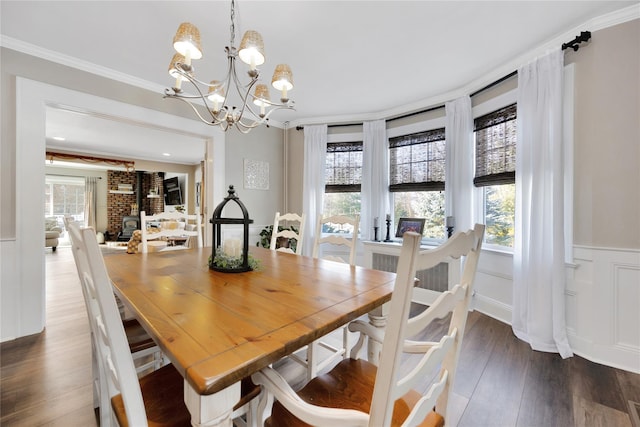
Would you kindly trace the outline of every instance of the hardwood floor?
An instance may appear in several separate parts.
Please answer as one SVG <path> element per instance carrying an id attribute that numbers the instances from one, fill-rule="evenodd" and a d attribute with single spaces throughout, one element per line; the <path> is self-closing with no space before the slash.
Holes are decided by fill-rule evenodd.
<path id="1" fill-rule="evenodd" d="M 514 337 L 509 326 L 477 312 L 472 312 L 469 317 L 452 398 L 452 409 L 448 421 L 451 426 L 536 426 L 581 427 L 585 426 L 636 427 L 629 413 L 632 402 L 640 402 L 640 376 L 594 363 L 577 356 L 564 360 L 557 355 L 532 351 L 528 345 Z M 47 298 L 46 327 L 44 333 L 0 344 L 0 371 L 1 407 L 0 426 L 97 426 L 92 404 L 90 339 L 88 321 L 70 248 L 59 248 L 55 253 L 48 249 L 46 254 Z M 295 377 L 301 368 L 293 362 L 283 362 L 278 368 L 284 371 L 286 377 Z M 435 337 L 444 326 L 444 320 L 430 331 Z"/>

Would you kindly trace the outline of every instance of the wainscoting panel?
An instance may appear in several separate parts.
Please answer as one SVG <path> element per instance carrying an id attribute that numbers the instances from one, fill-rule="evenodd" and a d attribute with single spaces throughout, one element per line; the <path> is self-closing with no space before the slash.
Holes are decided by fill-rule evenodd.
<path id="1" fill-rule="evenodd" d="M 579 246 L 574 246 L 575 267 L 567 282 L 567 320 L 569 341 L 575 353 L 596 362 L 634 372 L 640 372 L 640 250 L 628 250 Z"/>

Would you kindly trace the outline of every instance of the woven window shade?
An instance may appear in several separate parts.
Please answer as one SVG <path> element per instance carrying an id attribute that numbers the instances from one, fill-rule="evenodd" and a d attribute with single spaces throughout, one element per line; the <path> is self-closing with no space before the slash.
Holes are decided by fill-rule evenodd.
<path id="1" fill-rule="evenodd" d="M 325 193 L 354 192 L 361 192 L 363 152 L 363 142 L 342 142 L 340 143 L 327 143 L 327 150 L 325 172 Z"/>
<path id="2" fill-rule="evenodd" d="M 389 139 L 390 155 L 390 182 L 389 191 L 394 192 L 419 191 L 441 191 L 445 189 L 445 159 L 446 155 L 445 138 L 445 128 L 432 130 Z"/>
<path id="3" fill-rule="evenodd" d="M 515 182 L 515 171 L 516 129 L 516 103 L 476 119 L 474 123 L 476 158 L 476 170 L 473 184 L 478 187 L 493 185 L 509 184 Z"/>

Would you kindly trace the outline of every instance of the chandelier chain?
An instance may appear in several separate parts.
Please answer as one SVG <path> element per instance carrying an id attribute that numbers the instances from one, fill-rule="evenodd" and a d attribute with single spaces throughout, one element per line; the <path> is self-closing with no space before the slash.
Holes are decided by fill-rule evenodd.
<path id="1" fill-rule="evenodd" d="M 230 29 L 230 47 L 235 47 L 235 0 L 231 0 L 231 7 L 230 16 L 231 20 Z"/>

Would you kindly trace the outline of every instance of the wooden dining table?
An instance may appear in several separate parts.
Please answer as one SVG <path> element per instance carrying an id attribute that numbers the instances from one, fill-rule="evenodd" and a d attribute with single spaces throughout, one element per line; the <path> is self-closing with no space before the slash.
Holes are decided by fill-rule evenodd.
<path id="1" fill-rule="evenodd" d="M 132 311 L 146 330 L 185 379 L 185 402 L 192 416 L 193 425 L 230 426 L 233 405 L 240 399 L 240 380 L 389 301 L 393 289 L 395 274 L 341 263 L 252 247 L 249 252 L 259 263 L 259 269 L 243 273 L 226 273 L 210 270 L 207 262 L 212 249 L 206 247 L 178 251 L 106 255 L 104 259 L 116 293 L 128 309 Z"/>

